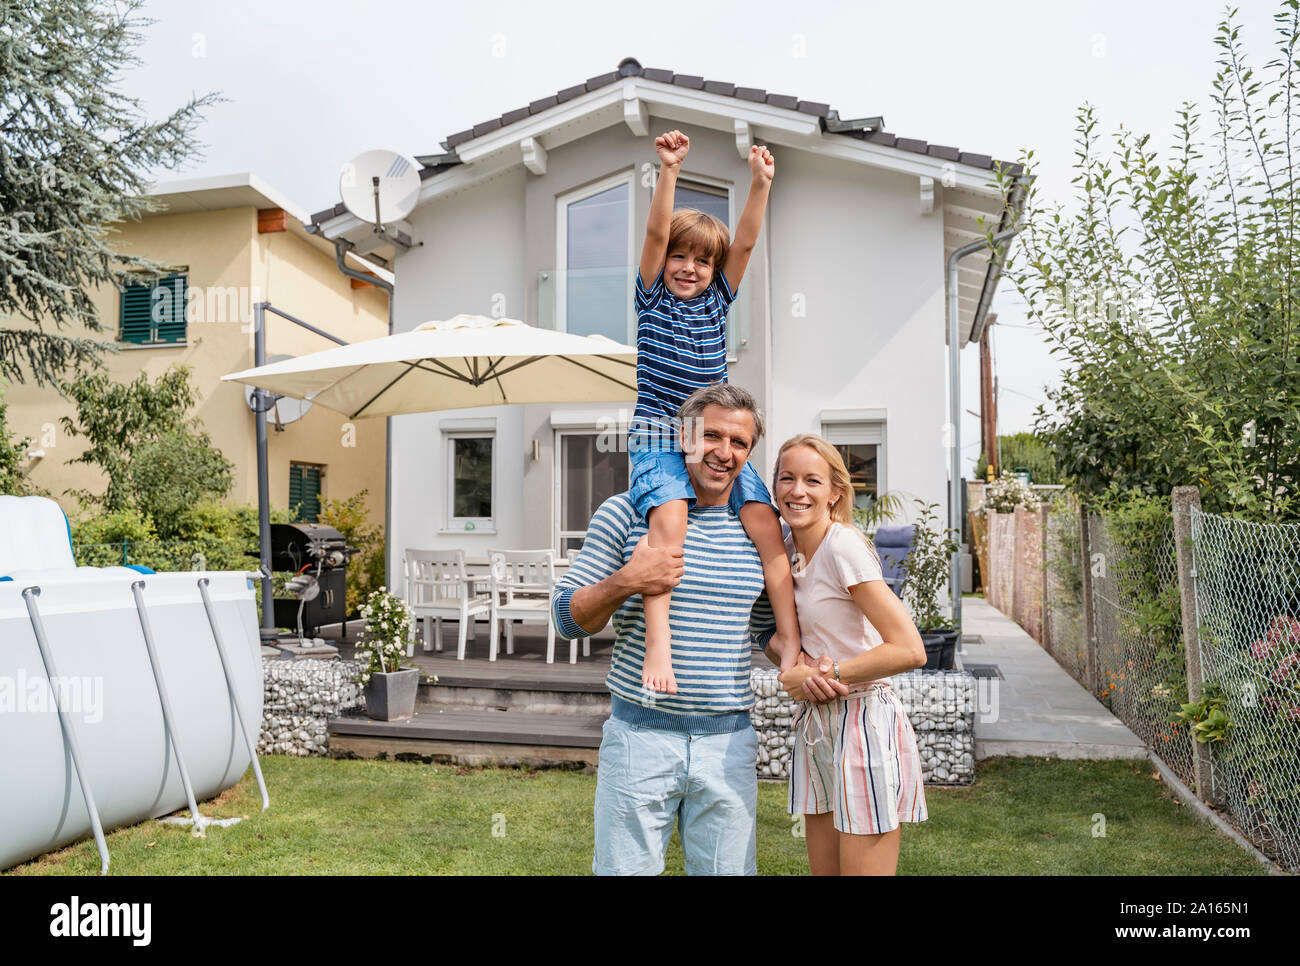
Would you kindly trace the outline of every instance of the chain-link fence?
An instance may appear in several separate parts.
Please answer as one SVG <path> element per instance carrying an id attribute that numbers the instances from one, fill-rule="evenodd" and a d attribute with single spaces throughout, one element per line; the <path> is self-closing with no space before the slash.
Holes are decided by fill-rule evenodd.
<path id="1" fill-rule="evenodd" d="M 1175 722 L 1175 716 L 1188 698 L 1172 515 L 1156 526 L 1143 521 L 1123 523 L 1090 513 L 1088 517 L 1093 618 L 1099 697 L 1184 783 L 1194 787 L 1193 740 L 1187 725 Z"/>
<path id="2" fill-rule="evenodd" d="M 125 540 L 108 543 L 79 543 L 72 546 L 77 565 L 98 567 L 136 565 L 146 566 L 158 572 L 245 570 L 256 570 L 258 565 L 257 546 L 240 539 L 213 539 L 202 541 L 165 541 L 151 540 L 141 541 Z"/>
<path id="3" fill-rule="evenodd" d="M 1046 594 L 1044 643 L 1057 662 L 1077 681 L 1086 687 L 1086 645 L 1082 603 L 1081 553 L 1078 508 L 1072 501 L 1066 501 L 1052 507 L 1047 518 L 1046 557 Z"/>
<path id="4" fill-rule="evenodd" d="M 1225 741 L 1212 744 L 1215 796 L 1225 802 L 1244 832 L 1273 859 L 1291 870 L 1300 870 L 1300 525 L 1265 525 L 1227 519 L 1193 509 L 1191 515 L 1202 679 L 1209 697 L 1219 696 L 1231 728 Z"/>

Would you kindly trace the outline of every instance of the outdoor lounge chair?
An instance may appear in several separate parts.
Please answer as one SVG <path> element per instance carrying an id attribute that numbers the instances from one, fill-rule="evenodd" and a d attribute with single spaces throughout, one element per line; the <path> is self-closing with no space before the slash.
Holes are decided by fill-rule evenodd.
<path id="1" fill-rule="evenodd" d="M 549 549 L 537 551 L 493 551 L 489 552 L 491 591 L 491 640 L 489 661 L 497 657 L 500 626 L 504 621 L 507 653 L 513 653 L 513 621 L 544 623 L 547 628 L 547 664 L 554 662 L 555 630 L 551 615 L 551 595 L 555 585 L 555 552 Z M 570 641 L 570 663 L 577 663 L 577 639 Z"/>
<path id="2" fill-rule="evenodd" d="M 874 538 L 875 546 L 880 556 L 885 581 L 899 598 L 902 598 L 905 579 L 902 564 L 912 549 L 914 538 L 914 525 L 896 525 L 878 527 Z"/>

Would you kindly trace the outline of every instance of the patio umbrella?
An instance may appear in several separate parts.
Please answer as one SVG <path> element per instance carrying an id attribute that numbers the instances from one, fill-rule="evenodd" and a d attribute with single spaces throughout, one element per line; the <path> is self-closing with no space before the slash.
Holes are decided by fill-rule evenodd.
<path id="1" fill-rule="evenodd" d="M 278 394 L 312 401 L 354 419 L 502 404 L 635 400 L 636 349 L 597 335 L 583 336 L 537 328 L 517 320 L 460 315 L 448 320 L 426 322 L 412 331 L 337 347 L 223 376 L 222 380 L 248 384 Z"/>

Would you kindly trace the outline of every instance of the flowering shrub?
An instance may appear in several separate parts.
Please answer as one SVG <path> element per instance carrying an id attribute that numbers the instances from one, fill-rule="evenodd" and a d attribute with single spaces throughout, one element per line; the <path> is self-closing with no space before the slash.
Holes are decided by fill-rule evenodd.
<path id="1" fill-rule="evenodd" d="M 1251 643 L 1247 649 L 1250 658 L 1264 665 L 1258 677 L 1279 686 L 1276 693 L 1262 695 L 1261 705 L 1271 717 L 1280 713 L 1291 720 L 1300 722 L 1300 702 L 1294 701 L 1294 695 L 1300 688 L 1300 620 L 1286 615 L 1278 615 L 1273 618 L 1263 636 Z"/>
<path id="2" fill-rule="evenodd" d="M 984 504 L 986 512 L 1012 513 L 1017 505 L 1036 510 L 1041 501 L 1040 497 L 1029 485 L 1024 483 L 1017 477 L 1005 475 L 986 486 L 984 496 Z"/>
<path id="3" fill-rule="evenodd" d="M 359 683 L 368 684 L 372 674 L 378 672 L 391 673 L 399 670 L 412 628 L 412 615 L 408 605 L 403 599 L 387 592 L 382 586 L 370 594 L 360 610 L 360 615 L 367 625 L 357 647 L 356 660 L 367 662 L 358 677 Z"/>

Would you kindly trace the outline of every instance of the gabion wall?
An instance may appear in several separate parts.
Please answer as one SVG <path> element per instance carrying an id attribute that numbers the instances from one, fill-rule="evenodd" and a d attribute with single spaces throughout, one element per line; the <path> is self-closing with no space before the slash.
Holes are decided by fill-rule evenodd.
<path id="1" fill-rule="evenodd" d="M 257 750 L 259 754 L 282 754 L 300 756 L 326 755 L 328 751 L 327 719 L 364 705 L 361 687 L 353 679 L 363 665 L 356 661 L 302 659 L 290 660 L 263 660 L 264 690 L 264 705 L 261 734 Z"/>
<path id="2" fill-rule="evenodd" d="M 916 671 L 892 676 L 893 688 L 907 714 L 915 734 L 922 763 L 923 780 L 929 784 L 970 784 L 974 777 L 974 738 L 975 678 L 966 672 L 936 672 Z M 780 691 L 777 668 L 761 668 L 751 672 L 756 705 L 750 715 L 759 740 L 757 770 L 761 778 L 788 779 L 795 737 L 790 728 L 798 706 Z"/>

